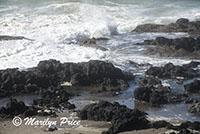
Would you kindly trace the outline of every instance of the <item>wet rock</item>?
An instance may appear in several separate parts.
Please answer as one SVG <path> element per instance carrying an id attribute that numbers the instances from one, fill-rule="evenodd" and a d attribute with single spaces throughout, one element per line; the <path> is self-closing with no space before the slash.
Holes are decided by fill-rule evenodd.
<path id="1" fill-rule="evenodd" d="M 57 130 L 59 129 L 55 126 L 51 126 L 47 128 L 47 131 L 52 132 Z"/>
<path id="2" fill-rule="evenodd" d="M 161 80 L 158 79 L 153 77 L 146 77 L 144 78 L 139 78 L 141 79 L 137 80 L 137 83 L 136 81 L 137 85 L 141 86 L 139 87 L 145 87 L 143 86 L 147 87 L 156 86 L 161 84 Z"/>
<path id="3" fill-rule="evenodd" d="M 152 92 L 151 88 L 147 87 L 138 87 L 140 88 L 136 88 L 134 91 L 134 95 L 135 99 L 148 102 L 150 101 L 150 96 Z"/>
<path id="4" fill-rule="evenodd" d="M 200 39 L 198 38 L 195 39 L 191 37 L 183 37 L 174 39 L 170 39 L 163 37 L 158 37 L 154 40 L 145 40 L 145 41 L 141 43 L 137 43 L 137 45 L 153 45 L 156 47 L 154 48 L 150 48 L 146 50 L 145 51 L 146 54 L 157 54 L 157 53 L 161 55 L 162 56 L 175 56 L 173 57 L 182 56 L 180 57 L 185 56 L 194 57 L 198 58 L 199 57 L 200 45 Z"/>
<path id="5" fill-rule="evenodd" d="M 153 24 L 145 24 L 137 26 L 133 31 L 134 32 L 186 32 L 190 34 L 200 34 L 200 21 L 189 21 L 189 20 L 185 18 L 182 18 L 178 19 L 175 23 L 171 23 L 167 25 Z"/>
<path id="6" fill-rule="evenodd" d="M 174 132 L 169 133 L 171 134 L 175 134 L 173 133 L 178 134 L 199 134 L 200 132 L 200 128 L 199 130 L 200 124 L 200 122 L 194 121 L 196 122 L 185 121 L 187 122 L 184 122 L 177 126 L 169 125 L 168 124 L 167 129 L 174 130 Z M 168 134 L 167 132 L 163 134 Z"/>
<path id="7" fill-rule="evenodd" d="M 163 30 L 165 27 L 165 25 L 153 24 L 142 24 L 144 25 L 140 25 L 136 27 L 133 31 L 134 32 L 156 32 L 163 31 Z"/>
<path id="8" fill-rule="evenodd" d="M 194 80 L 193 82 L 186 85 L 184 85 L 185 91 L 189 93 L 200 93 L 200 80 Z"/>
<path id="9" fill-rule="evenodd" d="M 157 128 L 155 129 L 162 128 L 167 128 L 172 127 L 172 123 L 171 125 L 169 122 L 162 120 L 160 121 L 151 122 L 151 128 Z"/>
<path id="10" fill-rule="evenodd" d="M 97 40 L 99 39 L 91 38 L 93 39 L 87 38 L 86 39 L 78 41 L 78 44 L 81 46 L 90 47 L 102 50 L 103 51 L 107 51 L 108 49 L 97 44 Z"/>
<path id="11" fill-rule="evenodd" d="M 6 107 L 1 107 L 0 110 L 0 117 L 3 118 L 11 118 L 18 115 L 22 115 L 24 113 L 28 110 L 29 110 L 29 107 L 24 104 L 24 102 L 20 101 L 19 102 L 15 99 L 10 99 L 10 100 L 6 105 Z"/>
<path id="12" fill-rule="evenodd" d="M 25 105 L 23 101 L 18 101 L 15 99 L 10 99 L 10 100 L 6 105 L 6 107 L 1 107 L 0 110 L 0 118 L 13 118 L 14 116 L 31 117 L 36 115 L 41 116 L 50 116 L 55 117 L 56 115 L 54 111 L 50 109 L 51 110 L 46 109 L 46 111 L 44 108 L 35 106 L 29 106 Z"/>
<path id="13" fill-rule="evenodd" d="M 200 102 L 199 102 L 195 104 L 193 104 L 188 106 L 188 110 L 190 113 L 194 113 L 195 114 L 200 115 Z"/>
<path id="14" fill-rule="evenodd" d="M 180 102 L 184 101 L 188 99 L 188 96 L 184 94 L 177 94 L 172 92 L 170 87 L 163 87 L 162 85 L 158 84 L 157 86 L 153 85 L 149 86 L 149 85 L 136 88 L 134 91 L 134 96 L 136 100 L 147 102 L 151 105 L 149 106 L 158 107 L 164 104 L 171 104 Z"/>
<path id="15" fill-rule="evenodd" d="M 128 109 L 126 106 L 119 105 L 118 103 L 111 103 L 103 101 L 101 101 L 101 102 L 93 104 L 88 105 L 82 110 L 78 113 L 78 115 L 81 119 L 86 120 L 105 121 L 111 121 L 112 125 L 110 129 L 107 131 L 102 133 L 110 134 L 114 134 L 125 131 L 136 130 L 142 129 L 149 128 L 149 121 L 145 118 L 146 113 L 140 111 L 135 109 L 135 110 Z"/>
<path id="16" fill-rule="evenodd" d="M 156 77 L 162 78 L 166 78 L 181 79 L 179 78 L 183 79 L 187 79 L 192 78 L 197 76 L 197 71 L 191 68 L 189 68 L 191 67 L 186 65 L 184 66 L 176 66 L 171 63 L 169 63 L 167 64 L 162 67 L 150 67 L 145 73 L 146 75 Z"/>
<path id="17" fill-rule="evenodd" d="M 34 41 L 34 40 L 26 38 L 27 37 L 19 36 L 10 36 L 4 35 L 0 35 L 0 41 L 5 40 L 20 40 L 24 39 Z"/>
<path id="18" fill-rule="evenodd" d="M 130 60 L 128 61 L 131 66 L 134 67 L 139 68 L 139 67 L 152 66 L 150 63 L 139 64 Z"/>
<path id="19" fill-rule="evenodd" d="M 37 93 L 43 90 L 47 90 L 49 88 L 56 87 L 60 86 L 63 82 L 67 82 L 71 84 L 71 86 L 94 86 L 100 89 L 104 85 L 107 89 L 114 88 L 120 88 L 124 89 L 128 87 L 128 81 L 134 78 L 133 74 L 123 72 L 118 68 L 114 67 L 113 64 L 102 61 L 92 60 L 88 62 L 76 63 L 61 63 L 55 60 L 46 60 L 44 61 L 40 61 L 37 67 L 27 69 L 27 71 L 20 71 L 17 69 L 12 69 L 0 70 L 0 93 L 1 93 L 0 97 L 4 97 L 8 95 L 16 94 L 29 93 Z"/>
<path id="20" fill-rule="evenodd" d="M 184 130 L 188 129 L 195 130 L 199 132 L 200 132 L 200 122 L 194 121 L 196 122 L 185 121 L 187 122 L 180 123 L 182 124 L 176 127 L 174 127 L 178 130 Z"/>
<path id="21" fill-rule="evenodd" d="M 42 98 L 41 99 L 37 99 L 33 100 L 33 105 L 38 105 L 44 107 L 48 107 L 48 108 L 52 107 L 59 108 L 65 107 L 64 108 L 72 109 L 76 107 L 72 104 L 68 102 L 69 98 L 74 95 L 72 94 L 71 94 L 66 91 L 60 87 L 56 87 L 58 88 L 52 88 L 42 92 L 41 95 Z"/>

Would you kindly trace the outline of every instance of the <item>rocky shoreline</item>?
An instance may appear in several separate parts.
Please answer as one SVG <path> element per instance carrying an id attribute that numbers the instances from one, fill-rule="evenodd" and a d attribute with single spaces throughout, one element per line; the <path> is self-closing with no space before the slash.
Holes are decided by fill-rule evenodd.
<path id="1" fill-rule="evenodd" d="M 6 106 L 0 108 L 0 115 L 1 119 L 6 120 L 15 116 L 20 116 L 24 117 L 31 116 L 42 116 L 57 117 L 58 110 L 62 110 L 66 109 L 71 110 L 75 109 L 75 105 L 70 103 L 69 99 L 75 95 L 77 91 L 82 90 L 86 87 L 95 86 L 96 93 L 104 92 L 119 91 L 123 90 L 128 87 L 128 81 L 133 80 L 134 76 L 115 67 L 110 63 L 99 61 L 92 61 L 80 63 L 61 63 L 55 60 L 50 60 L 46 61 L 41 61 L 37 67 L 31 68 L 24 71 L 20 71 L 17 69 L 11 69 L 1 70 L 1 93 L 1 97 L 7 97 L 11 95 L 22 94 L 26 93 L 37 94 L 41 96 L 41 98 L 33 100 L 32 104 L 28 106 L 22 101 L 18 101 L 15 99 L 11 99 Z M 189 93 L 199 93 L 198 85 L 199 81 L 197 80 L 189 84 L 185 85 L 185 94 L 179 94 L 172 92 L 170 87 L 163 86 L 161 80 L 158 78 L 182 79 L 183 80 L 198 77 L 198 70 L 192 69 L 200 65 L 200 62 L 192 62 L 181 66 L 176 66 L 171 63 L 166 64 L 164 67 L 150 67 L 146 72 L 146 77 L 139 79 L 137 83 L 139 87 L 134 90 L 135 99 L 149 103 L 153 107 L 159 107 L 165 104 L 184 102 L 186 104 L 190 104 L 187 111 L 199 115 L 199 100 L 191 97 Z M 166 121 L 154 122 L 147 121 L 146 113 L 136 109 L 132 110 L 117 103 L 110 103 L 105 101 L 101 101 L 98 103 L 88 105 L 80 111 L 77 111 L 78 115 L 81 120 L 90 120 L 111 122 L 111 127 L 106 131 L 102 132 L 102 134 L 115 134 L 120 132 L 136 130 L 165 128 L 174 130 L 180 133 L 190 132 L 192 130 L 198 131 L 199 122 L 195 122 L 195 128 L 193 128 L 194 124 L 191 122 L 187 122 L 178 126 L 174 126 Z M 69 92 L 75 90 L 73 93 Z"/>
<path id="2" fill-rule="evenodd" d="M 200 50 L 199 51 L 200 46 L 200 42 L 199 40 L 200 28 L 199 30 L 200 25 L 200 21 L 194 21 L 190 22 L 189 20 L 184 18 L 179 18 L 175 23 L 167 24 L 169 25 L 150 24 L 146 24 L 137 26 L 133 31 L 134 32 L 140 33 L 149 32 L 171 33 L 171 32 L 175 33 L 180 32 L 187 33 L 191 36 L 187 37 L 184 37 L 172 39 L 170 39 L 163 37 L 157 37 L 156 39 L 150 40 L 145 40 L 145 41 L 141 43 L 137 43 L 136 45 L 150 45 L 155 46 L 154 48 L 150 48 L 144 51 L 144 53 L 150 55 L 154 55 L 159 54 L 160 56 L 175 57 L 188 57 L 192 58 L 199 59 L 200 55 L 199 56 Z"/>
<path id="3" fill-rule="evenodd" d="M 185 18 L 182 18 L 178 19 L 175 23 L 171 23 L 167 25 L 153 24 L 145 24 L 137 26 L 132 32 L 161 32 L 169 33 L 172 32 L 185 32 L 193 35 L 196 34 L 200 34 L 200 21 L 189 21 L 189 20 Z"/>
<path id="4" fill-rule="evenodd" d="M 67 85 L 69 87 L 73 88 L 90 87 L 96 87 L 92 89 L 95 91 L 115 91 L 126 89 L 128 86 L 128 81 L 134 78 L 132 74 L 124 72 L 119 69 L 114 67 L 111 63 L 107 63 L 102 61 L 92 61 L 80 63 L 63 63 L 63 64 L 58 61 L 54 60 L 49 60 L 47 61 L 41 61 L 37 67 L 27 69 L 26 71 L 20 71 L 16 68 L 17 69 L 12 69 L 0 70 L 0 74 L 1 78 L 0 80 L 1 84 L 0 89 L 1 97 L 6 97 L 12 95 L 28 93 L 33 93 L 40 94 L 47 91 L 47 89 L 52 89 L 56 88 L 61 89 L 63 83 L 63 86 Z"/>
<path id="5" fill-rule="evenodd" d="M 116 102 L 111 103 L 106 101 L 100 101 L 97 103 L 89 104 L 80 110 L 76 110 L 76 106 L 69 101 L 72 97 L 80 95 L 80 91 L 86 91 L 90 93 L 97 94 L 102 93 L 102 97 L 107 93 L 112 96 L 118 95 L 129 87 L 129 82 L 135 80 L 135 76 L 131 73 L 125 72 L 108 62 L 96 60 L 92 60 L 87 62 L 73 63 L 62 63 L 56 60 L 46 60 L 41 62 L 35 67 L 21 71 L 17 68 L 0 70 L 0 99 L 7 97 L 7 98 L 11 98 L 17 95 L 35 94 L 41 97 L 37 99 L 34 99 L 30 105 L 26 105 L 25 102 L 12 99 L 5 106 L 0 108 L 0 118 L 4 123 L 16 116 L 24 117 L 49 117 L 56 118 L 62 111 L 66 110 L 75 112 L 81 120 L 109 122 L 107 129 L 97 133 L 108 134 L 115 134 L 127 131 L 136 131 L 152 129 L 162 129 L 171 130 L 170 134 L 196 134 L 200 133 L 200 122 L 192 122 L 186 121 L 177 126 L 163 120 L 153 122 L 147 119 L 147 112 L 136 109 L 130 109 Z M 193 62 L 180 66 L 168 63 L 163 66 L 159 67 L 147 64 L 138 64 L 134 62 L 129 63 L 138 68 L 142 66 L 149 66 L 145 73 L 146 74 L 136 81 L 134 81 L 137 86 L 134 90 L 134 98 L 138 101 L 148 103 L 152 107 L 160 108 L 164 105 L 169 104 L 173 104 L 184 103 L 188 108 L 189 113 L 199 116 L 200 114 L 200 98 L 195 98 L 192 94 L 199 95 L 200 92 L 199 69 L 194 69 L 200 66 L 200 62 L 191 61 Z M 194 57 L 195 59 L 199 59 L 200 47 L 200 39 L 198 35 L 200 34 L 200 21 L 191 21 L 182 18 L 173 23 L 167 25 L 147 24 L 138 26 L 133 32 L 168 32 L 185 32 L 196 37 L 185 37 L 174 39 L 169 39 L 162 37 L 158 37 L 153 40 L 146 40 L 141 43 L 137 43 L 137 45 L 150 45 L 155 46 L 152 50 L 152 47 L 144 52 L 148 54 L 159 54 L 162 56 Z M 91 47 L 105 51 L 107 51 L 107 49 L 97 44 L 97 39 L 93 39 L 80 40 L 77 44 L 82 46 Z M 183 86 L 185 92 L 181 93 L 174 92 L 171 87 L 163 84 L 162 80 L 170 79 Z M 19 37 L 1 36 L 0 40 L 5 40 L 26 39 L 23 37 Z M 184 80 L 193 80 L 185 85 Z"/>

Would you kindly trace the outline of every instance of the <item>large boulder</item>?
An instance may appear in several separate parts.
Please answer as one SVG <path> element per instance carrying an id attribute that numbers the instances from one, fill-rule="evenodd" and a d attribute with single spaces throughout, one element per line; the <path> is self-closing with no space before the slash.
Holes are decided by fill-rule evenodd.
<path id="1" fill-rule="evenodd" d="M 143 77 L 145 78 L 141 78 L 137 80 L 136 84 L 140 86 L 141 87 L 145 87 L 143 86 L 147 87 L 156 86 L 161 84 L 161 80 L 157 79 L 159 78 L 149 77 Z"/>
<path id="2" fill-rule="evenodd" d="M 33 101 L 33 105 L 35 106 L 39 106 L 46 107 L 50 108 L 51 107 L 58 108 L 62 109 L 60 108 L 74 109 L 75 107 L 75 105 L 68 102 L 68 101 L 71 97 L 72 96 L 74 95 L 70 93 L 69 93 L 64 89 L 61 87 L 56 87 L 54 88 L 50 88 L 47 90 L 42 91 L 40 94 L 41 94 L 41 98 L 39 99 L 34 99 Z"/>
<path id="3" fill-rule="evenodd" d="M 195 104 L 193 104 L 188 106 L 188 111 L 191 113 L 195 114 L 200 115 L 200 102 L 199 102 Z"/>
<path id="4" fill-rule="evenodd" d="M 185 91 L 191 93 L 200 93 L 200 80 L 194 80 L 193 82 L 186 85 L 184 85 Z"/>
<path id="5" fill-rule="evenodd" d="M 88 105 L 78 113 L 78 115 L 81 119 L 86 120 L 105 121 L 111 121 L 112 125 L 110 129 L 107 131 L 103 133 L 108 134 L 116 134 L 120 132 L 134 130 L 144 129 L 149 127 L 149 122 L 146 118 L 146 113 L 140 111 L 135 109 L 133 110 L 129 109 L 125 106 L 120 105 L 117 103 L 112 103 L 114 104 L 105 101 L 101 101 L 98 103 L 96 103 Z"/>
<path id="6" fill-rule="evenodd" d="M 171 104 L 181 102 L 183 101 L 188 102 L 188 96 L 184 94 L 177 94 L 172 92 L 170 87 L 164 87 L 157 79 L 153 79 L 156 80 L 158 81 L 154 81 L 154 83 L 144 84 L 140 85 L 140 87 L 136 88 L 134 91 L 134 96 L 136 100 L 142 101 L 146 102 L 150 104 L 150 106 L 157 107 L 158 107 L 164 104 Z M 144 78 L 144 80 L 146 79 L 150 79 L 148 78 Z M 151 78 L 152 81 L 153 78 Z M 140 80 L 139 80 L 140 82 L 142 81 Z"/>
<path id="7" fill-rule="evenodd" d="M 7 103 L 6 107 L 1 107 L 0 110 L 0 118 L 14 118 L 12 117 L 24 114 L 27 111 L 33 110 L 31 111 L 33 112 L 28 112 L 30 113 L 25 115 L 29 116 L 30 115 L 32 116 L 37 114 L 37 112 L 35 108 L 34 110 L 30 109 L 29 108 L 29 107 L 25 105 L 23 101 L 17 101 L 16 99 L 12 99 Z"/>
<path id="8" fill-rule="evenodd" d="M 100 39 L 91 38 L 93 39 L 88 38 L 81 40 L 76 43 L 79 44 L 81 46 L 90 47 L 102 50 L 103 51 L 107 51 L 108 49 L 104 47 L 103 47 L 97 43 L 97 39 L 98 40 Z M 109 40 L 107 38 L 103 38 L 100 40 Z"/>

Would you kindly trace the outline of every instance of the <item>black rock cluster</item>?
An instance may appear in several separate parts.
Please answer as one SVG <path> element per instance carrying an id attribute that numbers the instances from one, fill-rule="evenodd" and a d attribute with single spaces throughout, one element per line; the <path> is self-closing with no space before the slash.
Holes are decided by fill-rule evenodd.
<path id="1" fill-rule="evenodd" d="M 149 106 L 158 107 L 164 104 L 176 103 L 190 100 L 189 96 L 185 94 L 177 94 L 172 92 L 170 87 L 166 87 L 162 86 L 161 81 L 158 79 L 156 78 L 146 77 L 141 79 L 137 82 L 139 86 L 139 87 L 134 90 L 134 96 L 136 100 L 147 102 L 151 105 Z"/>
<path id="2" fill-rule="evenodd" d="M 66 82 L 70 82 L 74 86 L 97 86 L 101 87 L 106 86 L 113 86 L 127 87 L 128 85 L 127 80 L 133 79 L 133 75 L 123 72 L 119 69 L 115 67 L 110 63 L 102 61 L 93 60 L 88 62 L 76 63 L 61 63 L 55 60 L 49 60 L 45 61 L 40 61 L 37 67 L 27 69 L 26 71 L 20 71 L 16 68 L 17 69 L 12 69 L 0 70 L 0 98 L 15 94 L 29 93 L 33 93 L 50 88 L 55 87 L 59 87 L 61 83 Z"/>
<path id="3" fill-rule="evenodd" d="M 107 131 L 102 133 L 107 134 L 114 134 L 125 131 L 136 130 L 144 129 L 149 128 L 149 122 L 146 118 L 146 113 L 140 111 L 135 109 L 133 110 L 130 109 L 125 106 L 119 104 L 115 102 L 114 104 L 104 101 L 100 101 L 99 103 L 91 104 L 92 105 L 87 105 L 84 109 L 79 112 L 78 116 L 83 120 L 105 121 L 111 121 L 112 125 L 110 129 Z"/>
<path id="4" fill-rule="evenodd" d="M 171 23 L 167 25 L 153 24 L 145 24 L 137 26 L 133 31 L 134 32 L 168 32 L 166 33 L 171 32 L 186 32 L 190 34 L 200 34 L 200 21 L 188 21 L 190 20 L 183 18 L 178 19 L 175 23 Z"/>
<path id="5" fill-rule="evenodd" d="M 169 63 L 165 65 L 162 67 L 150 67 L 145 73 L 146 75 L 154 77 L 164 78 L 181 79 L 186 79 L 193 78 L 198 76 L 198 71 L 193 69 L 193 68 L 198 66 L 199 64 L 200 66 L 200 63 L 198 62 L 191 62 L 191 63 L 183 65 L 184 66 L 178 66 L 174 65 L 171 63 Z"/>

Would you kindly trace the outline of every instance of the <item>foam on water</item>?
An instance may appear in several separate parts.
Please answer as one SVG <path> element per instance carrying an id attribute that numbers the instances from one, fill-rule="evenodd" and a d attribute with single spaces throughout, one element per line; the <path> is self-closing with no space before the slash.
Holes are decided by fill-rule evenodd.
<path id="1" fill-rule="evenodd" d="M 91 59 L 107 60 L 111 62 L 116 66 L 124 70 L 129 71 L 135 74 L 142 74 L 148 68 L 144 67 L 136 68 L 130 64 L 130 61 L 142 64 L 149 63 L 155 66 L 161 66 L 169 62 L 179 65 L 189 63 L 192 59 L 182 58 L 176 58 L 152 56 L 143 55 L 142 51 L 150 46 L 136 46 L 135 43 L 143 41 L 147 39 L 154 39 L 159 36 L 171 38 L 186 36 L 188 34 L 178 33 L 165 34 L 161 33 L 148 33 L 142 34 L 130 33 L 137 25 L 147 23 L 152 23 L 167 24 L 176 21 L 176 19 L 183 17 L 192 20 L 199 19 L 200 15 L 199 0 L 146 0 L 89 0 L 5 0 L 0 0 L 0 35 L 5 35 L 24 36 L 31 39 L 34 39 L 35 41 L 24 40 L 0 41 L 0 69 L 19 67 L 21 69 L 36 66 L 40 60 L 56 59 L 62 62 L 79 62 L 93 60 Z M 178 104 L 176 105 L 167 105 L 160 109 L 147 109 L 147 112 L 151 115 L 148 117 L 154 120 L 158 120 L 162 119 L 169 120 L 178 120 L 182 119 L 191 120 L 200 120 L 186 112 L 186 106 L 182 104 Z M 79 46 L 71 43 L 86 38 L 92 38 L 109 37 L 109 41 L 100 42 L 100 45 L 109 49 L 109 51 L 103 51 L 92 48 Z M 133 90 L 136 86 L 132 83 L 130 87 L 125 93 L 118 97 L 114 98 L 104 98 L 111 101 L 115 100 L 132 108 L 134 107 L 133 100 L 134 102 Z M 166 84 L 177 87 L 173 82 L 165 81 Z"/>
<path id="2" fill-rule="evenodd" d="M 190 4 L 186 1 L 177 1 L 174 3 L 161 0 L 156 2 L 154 1 L 135 1 L 127 0 L 126 2 L 117 0 L 104 1 L 78 0 L 60 0 L 54 1 L 54 0 L 38 2 L 40 1 L 17 0 L 11 0 L 7 1 L 1 1 L 0 20 L 0 35 L 13 35 L 24 36 L 36 41 L 29 41 L 25 40 L 17 41 L 0 41 L 0 59 L 2 63 L 0 66 L 1 69 L 9 67 L 16 67 L 25 68 L 35 66 L 40 60 L 52 58 L 66 62 L 70 61 L 75 62 L 87 61 L 93 59 L 109 60 L 119 67 L 125 70 L 132 70 L 127 64 L 129 60 L 139 63 L 150 63 L 154 65 L 162 65 L 168 62 L 171 62 L 175 64 L 182 64 L 187 63 L 191 60 L 187 59 L 167 58 L 162 58 L 154 56 L 147 56 L 140 54 L 147 47 L 135 46 L 134 43 L 141 42 L 146 39 L 152 39 L 158 36 L 163 36 L 171 38 L 186 36 L 182 34 L 163 34 L 159 33 L 155 34 L 151 33 L 141 34 L 128 34 L 126 33 L 134 29 L 137 25 L 145 23 L 170 23 L 181 17 L 186 17 L 192 20 L 198 18 L 200 9 L 196 5 L 197 1 L 193 0 Z M 86 48 L 75 45 L 70 47 L 69 43 L 86 38 L 94 38 L 107 37 L 111 39 L 104 45 L 111 51 L 105 52 L 90 48 Z M 184 2 L 189 5 L 185 7 Z"/>

